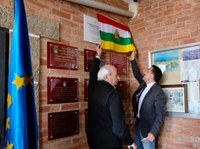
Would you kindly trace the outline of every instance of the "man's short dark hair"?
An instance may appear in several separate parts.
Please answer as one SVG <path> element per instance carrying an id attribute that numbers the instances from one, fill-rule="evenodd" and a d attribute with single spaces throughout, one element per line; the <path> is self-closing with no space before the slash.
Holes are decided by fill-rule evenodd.
<path id="1" fill-rule="evenodd" d="M 153 67 L 152 71 L 154 75 L 154 78 L 155 82 L 159 83 L 160 79 L 161 81 L 162 76 L 162 72 L 160 68 L 154 65 L 152 65 L 152 69 Z"/>

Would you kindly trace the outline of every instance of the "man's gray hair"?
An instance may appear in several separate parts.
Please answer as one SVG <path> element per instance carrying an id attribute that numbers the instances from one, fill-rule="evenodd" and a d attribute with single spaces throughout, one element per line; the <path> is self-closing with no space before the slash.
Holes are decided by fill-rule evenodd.
<path id="1" fill-rule="evenodd" d="M 98 80 L 104 80 L 105 76 L 112 74 L 111 73 L 111 69 L 112 65 L 105 65 L 101 67 L 98 73 Z"/>

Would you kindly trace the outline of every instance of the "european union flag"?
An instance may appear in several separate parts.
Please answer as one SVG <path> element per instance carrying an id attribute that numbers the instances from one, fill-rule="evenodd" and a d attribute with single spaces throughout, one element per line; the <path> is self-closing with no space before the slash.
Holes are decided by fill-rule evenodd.
<path id="1" fill-rule="evenodd" d="M 10 57 L 9 73 L 8 80 L 7 108 L 6 127 L 5 145 L 5 149 L 37 149 L 38 131 L 37 119 L 36 112 L 34 96 L 34 89 L 31 59 L 29 39 L 28 32 L 26 16 L 23 0 L 14 0 L 14 24 L 13 29 L 11 50 Z"/>

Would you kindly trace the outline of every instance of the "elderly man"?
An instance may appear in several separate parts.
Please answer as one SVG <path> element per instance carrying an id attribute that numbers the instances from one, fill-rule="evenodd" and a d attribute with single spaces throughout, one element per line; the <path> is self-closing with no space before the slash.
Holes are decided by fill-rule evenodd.
<path id="1" fill-rule="evenodd" d="M 97 45 L 96 48 L 97 55 L 95 59 L 90 73 L 90 77 L 88 87 L 88 124 L 86 132 L 87 132 L 87 136 L 88 142 L 90 149 L 122 149 L 122 145 L 123 141 L 126 142 L 129 148 L 131 147 L 137 149 L 135 145 L 127 127 L 126 127 L 124 114 L 123 107 L 115 87 L 119 79 L 117 72 L 117 70 L 114 66 L 110 65 L 103 65 L 99 71 L 100 59 L 102 52 L 100 45 Z"/>

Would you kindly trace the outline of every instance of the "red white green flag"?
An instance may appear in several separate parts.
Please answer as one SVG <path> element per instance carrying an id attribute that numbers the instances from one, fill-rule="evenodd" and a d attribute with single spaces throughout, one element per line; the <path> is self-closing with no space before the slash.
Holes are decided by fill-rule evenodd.
<path id="1" fill-rule="evenodd" d="M 103 49 L 116 51 L 117 52 L 126 53 L 135 50 L 135 46 L 133 44 L 129 27 L 123 25 L 105 17 L 101 15 L 97 14 L 97 16 L 99 23 L 100 36 L 101 40 L 101 45 Z"/>

